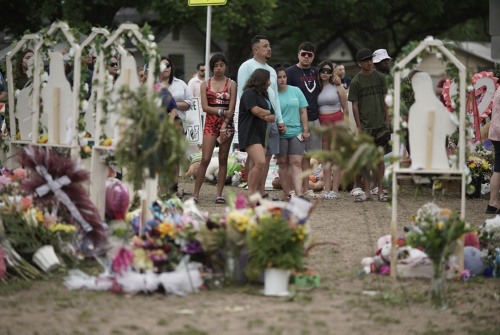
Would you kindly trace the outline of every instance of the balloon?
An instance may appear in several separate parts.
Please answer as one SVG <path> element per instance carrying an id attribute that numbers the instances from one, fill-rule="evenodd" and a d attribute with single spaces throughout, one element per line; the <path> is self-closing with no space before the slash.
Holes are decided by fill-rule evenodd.
<path id="1" fill-rule="evenodd" d="M 129 205 L 129 193 L 127 188 L 124 183 L 117 179 L 113 178 L 109 178 L 106 182 L 106 215 L 113 219 L 122 220 L 124 219 L 128 209 Z"/>

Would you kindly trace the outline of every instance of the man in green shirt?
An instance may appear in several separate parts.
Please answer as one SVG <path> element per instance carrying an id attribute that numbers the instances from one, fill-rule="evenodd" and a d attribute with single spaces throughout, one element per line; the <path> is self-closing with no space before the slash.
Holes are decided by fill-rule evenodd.
<path id="1" fill-rule="evenodd" d="M 356 54 L 357 63 L 361 70 L 352 80 L 349 91 L 348 100 L 352 102 L 353 112 L 358 131 L 366 133 L 373 137 L 376 145 L 383 148 L 385 154 L 389 153 L 392 149 L 389 143 L 391 136 L 389 121 L 388 109 L 385 103 L 385 97 L 387 93 L 387 88 L 385 77 L 382 73 L 375 71 L 373 67 L 373 53 L 368 49 L 362 49 Z M 385 171 L 385 165 L 382 161 L 378 166 L 378 171 L 374 171 L 373 176 L 378 187 L 378 201 L 387 202 L 389 196 L 384 192 L 382 181 Z M 368 181 L 365 181 L 365 194 L 355 198 L 356 202 L 371 201 L 370 185 Z"/>

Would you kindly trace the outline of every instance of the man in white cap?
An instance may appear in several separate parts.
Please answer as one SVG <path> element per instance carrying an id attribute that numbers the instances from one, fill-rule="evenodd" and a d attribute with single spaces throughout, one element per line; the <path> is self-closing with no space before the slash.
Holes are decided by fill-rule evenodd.
<path id="1" fill-rule="evenodd" d="M 388 54 L 386 49 L 377 49 L 373 54 L 373 62 L 375 67 L 377 71 L 382 73 L 386 75 L 390 73 L 390 67 L 389 63 L 392 59 Z"/>

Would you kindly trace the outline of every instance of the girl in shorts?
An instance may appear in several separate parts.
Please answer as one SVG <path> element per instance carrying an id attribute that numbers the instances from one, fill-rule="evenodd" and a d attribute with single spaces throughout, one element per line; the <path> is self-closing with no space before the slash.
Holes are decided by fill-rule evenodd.
<path id="1" fill-rule="evenodd" d="M 344 120 L 344 115 L 343 111 L 348 112 L 347 94 L 342 85 L 333 85 L 334 69 L 333 64 L 329 61 L 322 61 L 318 67 L 318 81 L 320 92 L 318 97 L 319 115 L 319 119 L 321 126 L 328 126 Z M 327 161 L 323 163 L 324 184 L 325 183 L 322 199 L 335 199 L 340 197 L 338 189 L 340 184 L 341 172 L 336 166 L 333 170 L 333 184 L 332 181 L 332 161 Z M 330 138 L 323 138 L 322 145 L 322 149 L 326 151 L 331 151 Z"/>
<path id="2" fill-rule="evenodd" d="M 233 119 L 236 100 L 237 86 L 235 82 L 225 76 L 225 72 L 227 67 L 227 61 L 225 57 L 222 53 L 215 53 L 210 60 L 209 65 L 213 75 L 208 81 L 201 84 L 200 88 L 202 108 L 206 115 L 205 125 L 203 133 L 202 152 L 202 158 L 199 169 L 197 173 L 193 199 L 198 202 L 199 193 L 205 177 L 206 170 L 211 160 L 215 145 L 218 138 L 220 142 L 219 153 L 219 166 L 216 198 L 214 203 L 221 204 L 226 204 L 226 199 L 222 195 L 223 188 L 226 180 L 228 156 L 234 133 Z"/>

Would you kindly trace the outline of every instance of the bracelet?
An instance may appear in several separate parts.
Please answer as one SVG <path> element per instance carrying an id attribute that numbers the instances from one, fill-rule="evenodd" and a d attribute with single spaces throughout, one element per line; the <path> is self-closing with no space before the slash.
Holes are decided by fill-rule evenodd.
<path id="1" fill-rule="evenodd" d="M 226 110 L 222 110 L 222 116 L 225 116 L 227 111 Z"/>
<path id="2" fill-rule="evenodd" d="M 221 116 L 221 109 L 218 109 L 218 116 Z"/>
<path id="3" fill-rule="evenodd" d="M 220 132 L 226 132 L 228 130 L 226 129 L 221 129 Z"/>

